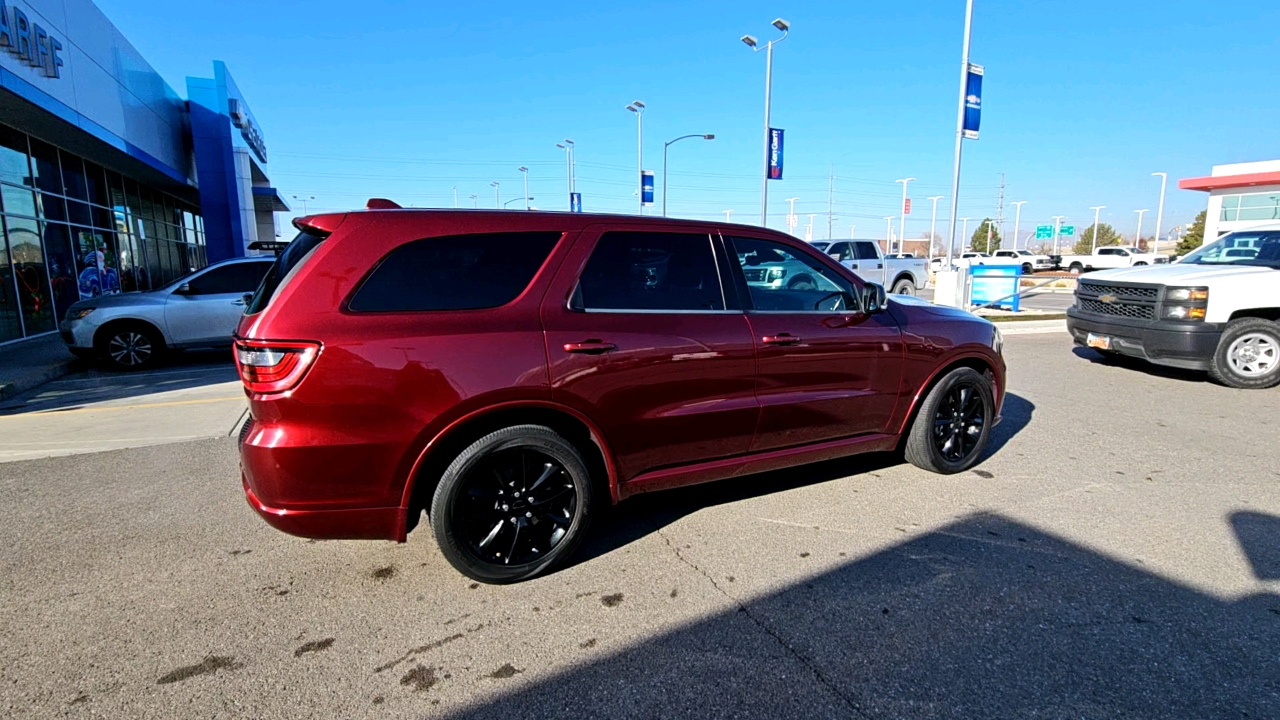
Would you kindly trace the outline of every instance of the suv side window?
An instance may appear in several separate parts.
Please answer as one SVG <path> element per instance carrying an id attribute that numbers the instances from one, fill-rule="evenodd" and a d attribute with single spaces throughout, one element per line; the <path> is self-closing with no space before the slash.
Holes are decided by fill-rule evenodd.
<path id="1" fill-rule="evenodd" d="M 603 233 L 595 246 L 579 281 L 572 303 L 574 309 L 620 311 L 718 311 L 726 308 L 711 239 L 708 234 L 691 234 L 619 231 Z"/>
<path id="2" fill-rule="evenodd" d="M 856 249 L 856 259 L 861 260 L 874 260 L 879 258 L 874 243 L 865 241 L 854 242 Z"/>
<path id="3" fill-rule="evenodd" d="M 190 289 L 184 295 L 199 295 L 243 293 L 254 292 L 273 263 L 267 260 L 257 262 L 240 262 L 217 267 L 192 278 L 186 282 Z"/>
<path id="4" fill-rule="evenodd" d="M 846 242 L 840 242 L 828 247 L 826 253 L 840 262 L 850 261 L 854 259 L 854 252 L 852 248 L 852 243 Z"/>
<path id="5" fill-rule="evenodd" d="M 524 291 L 561 237 L 561 231 L 472 234 L 427 238 L 407 243 L 391 251 L 375 268 L 351 297 L 347 308 L 353 312 L 414 312 L 482 309 L 498 307 L 511 302 Z"/>
<path id="6" fill-rule="evenodd" d="M 748 238 L 729 238 L 743 274 L 754 310 L 769 312 L 843 312 L 856 310 L 856 294 L 853 283 L 815 259 L 782 243 Z M 831 297 L 842 293 L 845 297 Z"/>
<path id="7" fill-rule="evenodd" d="M 1098 252 L 1099 256 L 1106 255 L 1121 255 L 1122 253 L 1116 249 L 1106 248 L 1101 248 Z"/>

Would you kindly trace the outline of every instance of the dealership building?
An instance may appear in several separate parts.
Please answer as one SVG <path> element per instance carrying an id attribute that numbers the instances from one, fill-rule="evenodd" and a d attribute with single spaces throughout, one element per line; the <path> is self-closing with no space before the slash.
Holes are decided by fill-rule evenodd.
<path id="1" fill-rule="evenodd" d="M 1179 189 L 1208 192 L 1204 240 L 1210 242 L 1227 233 L 1280 223 L 1280 160 L 1214 165 L 1210 176 L 1181 179 Z"/>
<path id="2" fill-rule="evenodd" d="M 267 151 L 263 133 L 224 63 L 213 61 L 211 77 L 186 78 L 186 100 L 170 87 L 90 0 L 0 0 L 0 333 L 0 344 L 51 333 L 71 302 L 98 295 L 156 289 L 206 264 L 248 254 L 250 242 L 276 239 L 276 212 L 289 210 L 266 175 Z"/>

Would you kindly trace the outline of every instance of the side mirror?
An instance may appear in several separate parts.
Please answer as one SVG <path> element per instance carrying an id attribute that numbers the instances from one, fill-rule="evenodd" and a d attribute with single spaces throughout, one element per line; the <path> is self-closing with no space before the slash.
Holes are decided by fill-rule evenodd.
<path id="1" fill-rule="evenodd" d="M 865 283 L 862 293 L 862 309 L 868 314 L 873 314 L 881 312 L 885 310 L 887 300 L 886 293 L 883 286 L 873 283 Z"/>
<path id="2" fill-rule="evenodd" d="M 191 288 L 190 283 L 183 283 L 177 288 L 177 293 L 185 295 L 191 293 Z"/>

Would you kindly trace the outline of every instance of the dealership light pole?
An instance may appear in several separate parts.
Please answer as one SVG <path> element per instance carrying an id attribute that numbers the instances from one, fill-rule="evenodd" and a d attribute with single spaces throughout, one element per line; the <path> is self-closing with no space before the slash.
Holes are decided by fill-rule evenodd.
<path id="1" fill-rule="evenodd" d="M 517 198 L 513 198 L 508 200 L 503 203 L 503 209 L 507 208 L 511 203 L 516 202 L 523 199 L 526 203 L 526 209 L 528 209 L 528 204 L 536 198 L 531 197 L 521 198 Z"/>
<path id="2" fill-rule="evenodd" d="M 495 181 L 490 184 L 494 188 L 495 198 L 495 207 L 499 208 L 502 207 L 500 200 L 499 188 L 500 184 L 498 181 Z"/>
<path id="3" fill-rule="evenodd" d="M 664 143 L 663 156 L 663 191 L 662 214 L 663 218 L 667 216 L 667 166 L 668 150 L 669 146 L 681 140 L 691 138 L 700 137 L 706 140 L 714 140 L 715 134 L 688 134 Z"/>
<path id="4" fill-rule="evenodd" d="M 893 248 L 892 229 L 892 221 L 895 216 L 887 216 L 884 218 L 886 221 L 886 241 L 885 250 L 886 254 L 894 252 Z"/>
<path id="5" fill-rule="evenodd" d="M 916 178 L 910 177 L 909 178 L 901 179 L 894 181 L 903 184 L 902 203 L 900 208 L 901 216 L 899 231 L 899 236 L 900 240 L 905 240 L 905 215 L 907 210 L 906 206 L 907 202 L 907 185 Z"/>
<path id="6" fill-rule="evenodd" d="M 473 202 L 473 209 L 478 208 L 478 195 L 472 194 L 468 196 Z"/>
<path id="7" fill-rule="evenodd" d="M 944 196 L 932 196 L 928 198 L 932 203 L 932 211 L 929 240 L 929 258 L 931 262 L 934 254 L 934 243 L 936 223 L 937 207 L 937 202 Z"/>
<path id="8" fill-rule="evenodd" d="M 725 222 L 727 223 L 731 222 L 731 215 L 735 210 L 730 209 L 724 211 L 725 215 Z"/>
<path id="9" fill-rule="evenodd" d="M 1028 201 L 1016 201 L 1009 204 L 1016 206 L 1015 220 L 1015 224 L 1013 240 L 1013 250 L 1017 249 L 1020 221 L 1020 214 L 1022 205 Z"/>
<path id="10" fill-rule="evenodd" d="M 626 106 L 627 110 L 633 112 L 636 116 L 638 123 L 638 213 L 643 215 L 644 205 L 643 184 L 644 180 L 643 173 L 643 113 L 646 105 L 641 101 L 638 100 Z"/>
<path id="11" fill-rule="evenodd" d="M 966 217 L 960 219 L 963 223 L 963 227 L 961 241 L 961 252 L 963 252 L 963 249 L 968 241 L 967 225 L 968 221 L 972 218 Z"/>
<path id="12" fill-rule="evenodd" d="M 855 225 L 850 224 L 850 239 L 855 239 L 856 227 L 856 225 Z"/>
<path id="13" fill-rule="evenodd" d="M 794 211 L 794 204 L 800 198 L 794 197 L 790 198 L 785 199 L 790 205 L 790 209 L 787 218 L 787 224 L 788 230 L 794 234 L 794 229 L 798 223 Z"/>
<path id="14" fill-rule="evenodd" d="M 1161 176 L 1161 194 L 1158 208 L 1156 229 L 1151 252 L 1155 253 L 1159 247 L 1160 235 L 1162 223 L 1163 208 L 1167 181 L 1167 173 L 1161 172 L 1154 172 L 1152 176 Z"/>
<path id="15" fill-rule="evenodd" d="M 564 144 L 557 143 L 555 147 L 565 150 L 566 159 L 567 181 L 567 196 L 569 204 L 569 209 L 572 210 L 572 196 L 574 192 L 573 164 L 572 160 L 573 144 L 572 140 L 566 139 Z"/>
<path id="16" fill-rule="evenodd" d="M 308 214 L 307 209 L 307 202 L 316 200 L 314 196 L 306 196 L 292 195 L 293 199 L 302 203 L 303 207 L 303 216 L 306 216 Z"/>
<path id="17" fill-rule="evenodd" d="M 1150 209 L 1143 209 L 1134 211 L 1138 216 L 1137 228 L 1135 236 L 1135 241 L 1134 245 L 1135 249 L 1140 251 L 1141 231 L 1143 216 Z"/>
<path id="18" fill-rule="evenodd" d="M 782 36 L 766 43 L 766 69 L 764 123 L 764 157 L 762 183 L 761 216 L 760 223 L 762 227 L 766 226 L 767 216 L 767 204 L 771 138 L 770 137 L 771 89 L 773 46 L 787 37 L 789 33 L 789 23 L 780 17 L 773 21 L 772 25 L 782 32 Z M 745 35 L 740 39 L 754 51 L 759 51 L 758 40 L 750 35 Z"/>
<path id="19" fill-rule="evenodd" d="M 1100 212 L 1101 209 L 1105 209 L 1106 206 L 1093 206 L 1089 208 L 1095 211 L 1095 221 L 1093 225 L 1092 242 L 1091 253 L 1097 250 L 1098 243 L 1098 232 Z"/>
<path id="20" fill-rule="evenodd" d="M 528 167 L 522 166 L 517 169 L 523 174 L 524 193 L 525 201 L 525 209 L 529 211 L 529 206 L 528 177 Z"/>
<path id="21" fill-rule="evenodd" d="M 955 245 L 955 229 L 962 155 L 963 130 L 969 68 L 969 56 L 972 26 L 973 0 L 967 0 L 966 7 L 957 117 L 952 186 L 947 263 L 950 267 Z"/>
<path id="22" fill-rule="evenodd" d="M 1054 255 L 1059 255 L 1059 232 L 1061 225 L 1061 221 L 1068 216 L 1052 216 L 1055 221 L 1053 236 L 1054 248 Z"/>

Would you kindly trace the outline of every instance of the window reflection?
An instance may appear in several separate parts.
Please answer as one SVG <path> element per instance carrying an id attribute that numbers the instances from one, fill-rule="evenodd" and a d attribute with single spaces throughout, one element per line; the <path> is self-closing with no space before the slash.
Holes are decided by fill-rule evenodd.
<path id="1" fill-rule="evenodd" d="M 11 259 L 26 331 L 28 335 L 55 330 L 56 322 L 38 225 L 35 220 L 6 216 L 5 224 Z"/>

